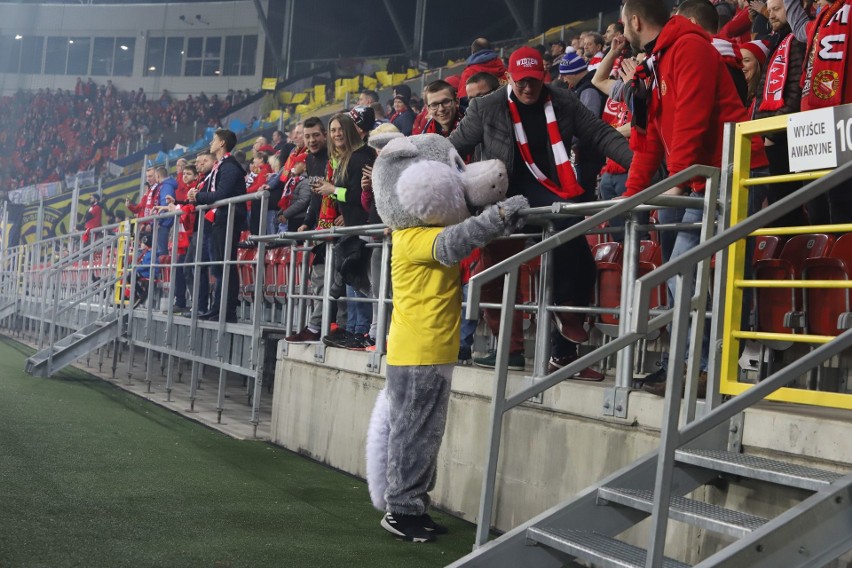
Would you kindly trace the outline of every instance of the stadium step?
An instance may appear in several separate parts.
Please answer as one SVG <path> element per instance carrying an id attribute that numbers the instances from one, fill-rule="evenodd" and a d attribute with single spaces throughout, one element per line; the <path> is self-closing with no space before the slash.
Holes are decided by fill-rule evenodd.
<path id="1" fill-rule="evenodd" d="M 673 496 L 670 501 L 669 515 L 672 520 L 681 521 L 705 529 L 739 538 L 744 536 L 766 523 L 767 519 L 723 508 L 704 502 L 677 496 Z M 653 491 L 632 489 L 603 487 L 598 492 L 599 498 L 603 501 L 633 508 L 651 514 L 654 501 Z"/>
<path id="2" fill-rule="evenodd" d="M 119 318 L 117 313 L 102 318 L 67 336 L 55 342 L 53 346 L 41 350 L 27 359 L 25 369 L 27 373 L 34 376 L 45 377 L 52 375 L 82 357 L 116 339 L 123 332 L 125 318 Z"/>
<path id="3" fill-rule="evenodd" d="M 7 318 L 17 313 L 17 309 L 18 301 L 12 301 L 0 306 L 0 320 Z"/>
<path id="4" fill-rule="evenodd" d="M 718 450 L 678 450 L 675 458 L 680 462 L 718 471 L 724 473 L 812 491 L 818 491 L 843 477 L 836 473 L 755 456 Z"/>
<path id="5" fill-rule="evenodd" d="M 668 512 L 669 522 L 684 523 L 734 538 L 733 542 L 698 564 L 695 568 L 726 567 L 731 568 L 793 566 L 820 568 L 852 547 L 852 497 L 852 476 L 751 455 L 741 454 L 711 448 L 724 445 L 717 438 L 717 444 L 705 443 L 701 449 L 685 448 L 676 451 Z M 646 567 L 648 551 L 618 538 L 628 529 L 649 518 L 653 510 L 657 455 L 655 451 L 568 500 L 479 548 L 449 568 L 471 567 L 508 568 L 517 566 L 556 568 L 576 560 L 595 567 L 616 568 Z M 725 508 L 684 496 L 722 477 L 732 483 L 746 478 L 807 491 L 809 495 L 790 509 L 771 519 Z M 677 558 L 666 558 L 653 568 L 678 568 L 690 566 Z M 820 551 L 805 555 L 801 550 Z"/>
<path id="6" fill-rule="evenodd" d="M 550 529 L 531 528 L 527 533 L 530 540 L 563 552 L 575 558 L 589 561 L 596 565 L 617 568 L 644 568 L 646 561 L 647 551 L 637 547 L 598 533 L 554 528 Z M 662 568 L 689 568 L 689 565 L 669 558 L 664 558 Z"/>

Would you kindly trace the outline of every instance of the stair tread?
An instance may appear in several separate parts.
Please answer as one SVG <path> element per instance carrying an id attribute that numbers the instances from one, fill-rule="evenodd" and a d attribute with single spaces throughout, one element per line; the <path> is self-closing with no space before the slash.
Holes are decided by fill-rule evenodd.
<path id="1" fill-rule="evenodd" d="M 630 568 L 645 568 L 647 551 L 611 537 L 598 533 L 570 529 L 534 527 L 527 530 L 527 538 L 576 557 L 602 564 L 607 567 Z M 689 568 L 689 565 L 670 558 L 663 558 L 663 568 Z"/>
<path id="2" fill-rule="evenodd" d="M 759 528 L 768 521 L 768 519 L 750 514 L 732 510 L 712 504 L 680 496 L 672 495 L 670 502 L 670 513 L 673 519 L 683 521 L 687 518 L 697 518 L 706 521 L 702 526 L 728 533 L 732 531 L 740 534 L 750 532 Z M 653 506 L 654 494 L 651 490 L 603 487 L 599 491 L 599 495 L 605 499 L 650 512 Z"/>
<path id="3" fill-rule="evenodd" d="M 841 478 L 842 474 L 752 455 L 729 452 L 721 450 L 694 450 L 690 449 L 676 451 L 676 459 L 680 462 L 719 470 L 728 473 L 776 483 L 784 485 L 817 491 L 822 488 Z"/>

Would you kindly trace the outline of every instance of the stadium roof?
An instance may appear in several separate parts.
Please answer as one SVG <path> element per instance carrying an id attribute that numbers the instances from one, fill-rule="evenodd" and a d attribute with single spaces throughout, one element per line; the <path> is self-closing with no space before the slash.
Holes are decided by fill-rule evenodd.
<path id="1" fill-rule="evenodd" d="M 296 59 L 351 57 L 402 52 L 404 50 L 385 7 L 385 0 L 315 0 L 296 3 L 293 54 Z M 428 51 L 467 45 L 474 39 L 481 36 L 497 41 L 521 36 L 517 22 L 510 13 L 513 8 L 526 21 L 527 27 L 531 27 L 533 3 L 528 0 L 427 0 L 424 49 Z M 594 17 L 600 12 L 607 13 L 615 11 L 621 4 L 620 0 L 599 0 L 595 3 L 584 0 L 541 0 L 541 16 L 544 29 Z M 129 4 L 166 4 L 228 2 L 233 0 L 112 0 L 0 0 L 2 5 L 51 4 L 82 5 Z M 415 1 L 391 2 L 399 20 L 413 36 Z"/>

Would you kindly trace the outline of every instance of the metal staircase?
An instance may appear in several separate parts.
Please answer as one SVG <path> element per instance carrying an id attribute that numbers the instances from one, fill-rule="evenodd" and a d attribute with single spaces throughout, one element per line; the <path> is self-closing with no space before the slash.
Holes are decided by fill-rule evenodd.
<path id="1" fill-rule="evenodd" d="M 852 473 L 840 474 L 745 454 L 728 450 L 729 429 L 738 415 L 792 381 L 852 347 L 852 329 L 844 332 L 732 399 L 720 404 L 718 393 L 719 366 L 712 356 L 708 373 L 708 399 L 701 418 L 692 420 L 696 413 L 697 367 L 694 363 L 696 344 L 700 344 L 700 319 L 705 313 L 707 291 L 700 275 L 713 255 L 818 195 L 852 179 L 852 163 L 848 163 L 744 221 L 712 237 L 705 231 L 701 244 L 684 255 L 637 280 L 631 303 L 622 305 L 621 332 L 612 342 L 579 358 L 559 371 L 538 378 L 510 398 L 506 394 L 508 343 L 518 265 L 594 227 L 615 211 L 637 206 L 640 202 L 616 204 L 473 278 L 468 299 L 469 310 L 477 309 L 481 284 L 501 277 L 505 279 L 489 449 L 484 477 L 476 549 L 449 567 L 528 568 L 563 566 L 577 560 L 603 568 L 681 568 L 689 565 L 664 555 L 669 520 L 684 523 L 721 534 L 720 543 L 734 541 L 700 562 L 696 567 L 758 568 L 821 567 L 852 549 Z M 669 368 L 659 449 L 493 541 L 488 541 L 504 412 L 552 387 L 579 370 L 632 345 L 672 321 L 670 360 L 690 360 L 686 376 Z M 724 508 L 689 497 L 699 487 L 720 480 L 737 482 L 741 477 L 793 488 L 809 493 L 794 507 L 771 519 Z M 664 314 L 650 318 L 649 291 L 671 279 L 676 280 L 673 308 Z M 722 339 L 716 309 L 710 338 Z M 687 358 L 686 338 L 690 328 L 694 338 L 691 356 Z M 726 296 L 717 274 L 716 303 Z M 665 190 L 663 182 L 645 190 L 656 195 Z M 699 281 L 693 294 L 691 278 L 698 266 Z M 716 198 L 708 175 L 708 203 Z M 644 521 L 643 526 L 620 539 L 616 537 Z M 717 272 L 724 272 L 724 257 L 717 259 Z M 646 548 L 634 545 L 646 541 Z"/>
<path id="2" fill-rule="evenodd" d="M 18 304 L 17 300 L 16 300 L 5 303 L 7 304 L 0 306 L 0 320 L 2 320 L 17 314 Z"/>
<path id="3" fill-rule="evenodd" d="M 97 320 L 77 331 L 57 341 L 53 345 L 41 350 L 27 359 L 25 368 L 26 372 L 34 376 L 45 377 L 50 376 L 82 357 L 95 350 L 106 345 L 121 336 L 126 326 L 127 315 L 120 317 L 117 311 Z"/>

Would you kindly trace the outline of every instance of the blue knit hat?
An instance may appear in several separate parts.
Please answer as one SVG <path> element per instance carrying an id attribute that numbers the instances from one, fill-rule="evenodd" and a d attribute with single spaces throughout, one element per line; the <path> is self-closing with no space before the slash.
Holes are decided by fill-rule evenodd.
<path id="1" fill-rule="evenodd" d="M 559 71 L 560 75 L 571 75 L 580 73 L 587 70 L 588 65 L 583 57 L 576 53 L 571 53 L 569 54 L 565 54 L 559 64 Z"/>

